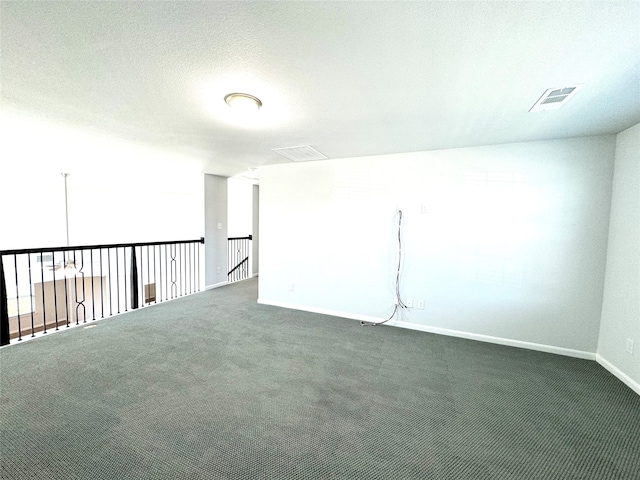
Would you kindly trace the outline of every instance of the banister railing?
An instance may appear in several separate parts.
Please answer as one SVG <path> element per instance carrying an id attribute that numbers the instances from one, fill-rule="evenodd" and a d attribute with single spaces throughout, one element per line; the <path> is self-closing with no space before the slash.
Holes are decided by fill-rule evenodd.
<path id="1" fill-rule="evenodd" d="M 200 291 L 203 283 L 201 277 L 203 256 L 200 250 L 205 238 L 162 242 L 150 242 L 0 250 L 0 345 L 7 345 L 14 337 L 19 341 L 25 336 L 48 331 L 107 317 Z"/>
<path id="2" fill-rule="evenodd" d="M 245 237 L 228 237 L 228 282 L 233 282 L 245 279 L 249 277 L 249 263 L 251 247 L 252 234 Z"/>

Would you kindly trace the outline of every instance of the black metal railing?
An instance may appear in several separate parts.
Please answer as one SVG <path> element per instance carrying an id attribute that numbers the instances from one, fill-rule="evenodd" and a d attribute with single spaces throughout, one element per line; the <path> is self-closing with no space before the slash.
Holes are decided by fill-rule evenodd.
<path id="1" fill-rule="evenodd" d="M 97 245 L 9 250 L 0 250 L 0 345 L 5 345 L 15 338 L 19 341 L 25 336 L 85 323 L 196 292 L 201 291 L 201 262 L 205 259 L 200 250 L 205 238 L 195 240 Z"/>
<path id="2" fill-rule="evenodd" d="M 244 237 L 232 237 L 228 238 L 228 282 L 233 282 L 245 279 L 249 277 L 249 260 L 250 256 L 252 235 Z"/>

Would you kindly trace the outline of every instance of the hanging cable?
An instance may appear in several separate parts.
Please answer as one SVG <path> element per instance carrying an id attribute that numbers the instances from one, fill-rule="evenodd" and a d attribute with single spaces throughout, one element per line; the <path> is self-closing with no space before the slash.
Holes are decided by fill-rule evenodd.
<path id="1" fill-rule="evenodd" d="M 402 309 L 407 308 L 405 304 L 402 302 L 400 294 L 400 275 L 402 260 L 402 234 L 401 236 L 402 228 L 402 211 L 398 209 L 397 247 L 398 245 L 398 261 L 395 278 L 395 303 L 393 311 L 387 319 L 379 322 L 371 322 L 361 321 L 361 326 L 374 326 L 381 325 L 389 321 Z"/>

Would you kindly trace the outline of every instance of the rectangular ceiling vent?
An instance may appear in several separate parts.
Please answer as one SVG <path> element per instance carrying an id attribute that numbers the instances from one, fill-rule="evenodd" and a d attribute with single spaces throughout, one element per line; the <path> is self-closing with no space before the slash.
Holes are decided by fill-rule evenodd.
<path id="1" fill-rule="evenodd" d="M 558 109 L 568 101 L 576 92 L 582 88 L 583 84 L 580 84 L 572 86 L 552 88 L 545 91 L 542 95 L 529 111 L 532 112 L 550 110 Z"/>
<path id="2" fill-rule="evenodd" d="M 302 146 L 298 146 L 272 149 L 272 151 L 293 161 L 307 161 L 328 159 L 328 157 L 324 155 L 308 144 Z"/>

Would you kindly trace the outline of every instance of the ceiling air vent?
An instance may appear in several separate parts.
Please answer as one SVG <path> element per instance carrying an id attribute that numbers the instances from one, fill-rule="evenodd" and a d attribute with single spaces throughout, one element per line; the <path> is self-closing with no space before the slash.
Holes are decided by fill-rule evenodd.
<path id="1" fill-rule="evenodd" d="M 324 155 L 308 144 L 303 146 L 298 146 L 272 149 L 272 151 L 293 161 L 306 161 L 327 159 L 328 157 Z"/>
<path id="2" fill-rule="evenodd" d="M 532 112 L 558 109 L 568 101 L 584 84 L 578 84 L 578 85 L 563 87 L 552 88 L 545 91 L 539 99 L 528 112 Z"/>

